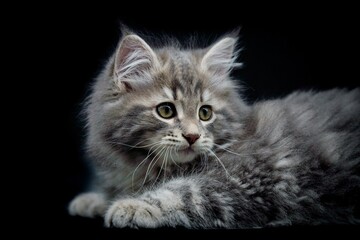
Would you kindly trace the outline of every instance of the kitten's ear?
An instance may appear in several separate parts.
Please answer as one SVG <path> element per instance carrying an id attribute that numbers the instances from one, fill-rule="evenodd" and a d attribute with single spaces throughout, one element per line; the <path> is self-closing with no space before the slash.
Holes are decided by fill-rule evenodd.
<path id="1" fill-rule="evenodd" d="M 126 36 L 122 39 L 118 48 L 116 52 L 115 58 L 114 69 L 114 75 L 115 81 L 117 85 L 120 89 L 124 89 L 128 91 L 135 89 L 140 86 L 148 84 L 152 81 L 150 74 L 151 70 L 155 68 L 159 65 L 156 55 L 149 45 L 141 38 L 139 36 L 132 34 Z"/>
<path id="2" fill-rule="evenodd" d="M 241 64 L 235 62 L 237 56 L 235 50 L 236 46 L 237 38 L 231 37 L 225 37 L 213 45 L 209 49 L 205 54 L 201 62 L 201 66 L 204 70 L 212 72 L 215 76 L 227 76 L 232 68 L 241 65 Z"/>

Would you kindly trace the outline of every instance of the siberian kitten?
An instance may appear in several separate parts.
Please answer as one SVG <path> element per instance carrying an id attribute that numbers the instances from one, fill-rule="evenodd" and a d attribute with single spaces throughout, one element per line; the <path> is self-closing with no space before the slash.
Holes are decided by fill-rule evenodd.
<path id="1" fill-rule="evenodd" d="M 206 49 L 183 49 L 177 43 L 158 48 L 151 47 L 139 35 L 129 32 L 124 34 L 115 52 L 97 78 L 86 106 L 87 122 L 87 152 L 97 175 L 90 192 L 79 194 L 69 205 L 69 214 L 87 217 L 104 216 L 106 226 L 121 227 L 140 227 L 183 226 L 187 228 L 243 228 L 298 224 L 359 223 L 357 217 L 360 198 L 360 90 L 335 89 L 322 92 L 296 92 L 282 99 L 257 102 L 250 105 L 244 102 L 239 94 L 237 82 L 229 77 L 230 72 L 236 65 L 236 35 L 226 35 Z"/>

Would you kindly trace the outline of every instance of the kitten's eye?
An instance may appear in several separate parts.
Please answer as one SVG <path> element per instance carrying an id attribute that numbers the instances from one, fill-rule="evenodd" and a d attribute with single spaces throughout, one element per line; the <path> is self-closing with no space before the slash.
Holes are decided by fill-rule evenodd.
<path id="1" fill-rule="evenodd" d="M 212 115 L 212 108 L 210 106 L 206 105 L 202 106 L 199 110 L 199 118 L 203 121 L 207 121 L 211 119 Z"/>
<path id="2" fill-rule="evenodd" d="M 176 114 L 176 110 L 174 104 L 167 102 L 166 103 L 162 103 L 158 105 L 156 109 L 158 114 L 162 117 L 166 119 L 168 119 L 174 117 Z"/>

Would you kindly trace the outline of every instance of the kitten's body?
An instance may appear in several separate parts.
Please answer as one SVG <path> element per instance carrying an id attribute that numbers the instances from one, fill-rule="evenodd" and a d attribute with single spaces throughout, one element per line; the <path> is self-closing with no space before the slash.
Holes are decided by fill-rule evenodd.
<path id="1" fill-rule="evenodd" d="M 106 226 L 135 227 L 183 226 L 190 228 L 239 227 L 256 227 L 283 224 L 356 223 L 354 216 L 359 201 L 360 183 L 359 171 L 360 167 L 360 89 L 350 91 L 337 89 L 320 93 L 310 92 L 297 92 L 283 99 L 260 102 L 250 106 L 244 103 L 238 96 L 234 82 L 229 77 L 229 71 L 234 65 L 233 57 L 235 39 L 227 36 L 206 50 L 184 50 L 174 47 L 153 50 L 138 36 L 130 34 L 123 38 L 116 53 L 110 60 L 106 68 L 97 80 L 87 108 L 88 124 L 88 152 L 96 168 L 97 180 L 94 192 L 80 195 L 70 203 L 70 213 L 85 216 L 105 215 Z M 162 118 L 156 110 L 163 102 L 170 102 L 177 112 L 169 119 Z M 199 119 L 201 108 L 210 105 L 213 114 L 209 120 Z"/>

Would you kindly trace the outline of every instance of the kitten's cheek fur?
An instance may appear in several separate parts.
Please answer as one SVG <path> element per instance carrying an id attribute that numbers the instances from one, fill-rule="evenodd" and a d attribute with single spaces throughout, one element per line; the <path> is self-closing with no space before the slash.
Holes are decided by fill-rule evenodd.
<path id="1" fill-rule="evenodd" d="M 93 218 L 97 216 L 104 216 L 106 208 L 107 207 L 105 197 L 100 193 L 91 192 L 89 193 L 84 193 L 79 195 L 72 200 L 69 205 L 68 210 L 69 214 L 74 216 L 77 215 L 79 216 Z"/>
<path id="2" fill-rule="evenodd" d="M 162 224 L 163 215 L 161 211 L 158 207 L 151 205 L 143 201 L 135 199 L 125 199 L 114 202 L 107 212 L 105 216 L 105 227 L 113 227 L 122 228 L 127 227 L 138 228 L 136 227 L 153 228 L 160 227 Z"/>

